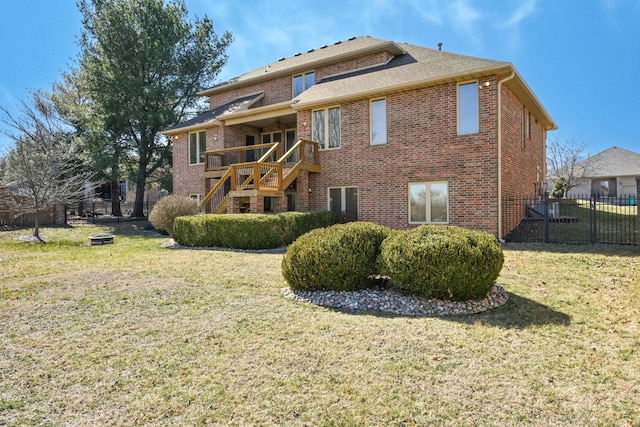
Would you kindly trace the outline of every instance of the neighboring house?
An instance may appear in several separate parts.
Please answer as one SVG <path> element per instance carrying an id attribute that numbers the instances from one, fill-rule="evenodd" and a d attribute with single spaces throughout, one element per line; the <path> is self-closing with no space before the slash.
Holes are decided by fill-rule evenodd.
<path id="1" fill-rule="evenodd" d="M 0 184 L 0 226 L 33 226 L 35 223 L 35 214 L 31 213 L 16 214 L 11 205 L 10 201 L 18 201 L 25 200 L 26 204 L 30 201 L 19 196 L 20 188 L 15 181 L 4 185 Z M 40 225 L 61 224 L 65 224 L 65 211 L 63 206 L 57 205 L 50 207 L 44 211 L 40 212 L 39 217 L 39 221 Z"/>
<path id="2" fill-rule="evenodd" d="M 449 224 L 486 231 L 501 237 L 516 225 L 503 222 L 501 201 L 503 197 L 535 193 L 545 178 L 546 131 L 556 129 L 556 125 L 511 63 L 472 57 L 367 37 L 358 37 L 277 60 L 199 93 L 209 98 L 210 111 L 162 132 L 173 139 L 174 193 L 199 199 L 207 212 L 254 212 L 294 210 L 331 210 L 400 230 L 426 223 Z"/>
<path id="3" fill-rule="evenodd" d="M 626 198 L 630 196 L 637 196 L 637 188 L 636 177 L 640 177 L 640 153 L 613 146 L 582 161 L 578 166 L 586 168 L 584 180 L 568 192 L 568 197 L 577 197 L 595 194 L 600 196 Z"/>

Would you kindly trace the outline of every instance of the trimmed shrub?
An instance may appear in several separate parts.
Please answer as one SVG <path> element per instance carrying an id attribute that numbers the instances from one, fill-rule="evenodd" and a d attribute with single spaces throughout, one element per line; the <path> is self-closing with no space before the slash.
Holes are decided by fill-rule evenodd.
<path id="1" fill-rule="evenodd" d="M 301 236 L 290 245 L 282 261 L 282 274 L 292 289 L 313 291 L 322 290 L 348 291 L 366 288 L 373 284 L 367 278 L 376 273 L 376 260 L 380 249 L 380 245 L 390 232 L 388 228 L 376 224 L 364 222 L 353 222 L 345 224 L 339 224 L 323 229 L 314 230 Z"/>
<path id="2" fill-rule="evenodd" d="M 382 243 L 378 261 L 381 274 L 390 277 L 395 287 L 404 292 L 424 297 L 459 301 L 485 298 L 500 273 L 504 260 L 502 249 L 495 236 L 484 232 L 469 230 L 452 226 L 424 225 L 414 229 L 402 232 L 394 233 Z"/>
<path id="3" fill-rule="evenodd" d="M 196 201 L 186 197 L 174 195 L 170 195 L 162 198 L 157 202 L 151 211 L 148 218 L 151 224 L 157 229 L 167 233 L 173 236 L 173 229 L 175 218 L 188 215 L 195 215 L 200 212 Z"/>
<path id="4" fill-rule="evenodd" d="M 255 250 L 276 248 L 288 245 L 301 235 L 315 228 L 331 226 L 335 220 L 335 215 L 330 212 L 287 212 L 279 214 L 211 214 L 177 218 L 174 225 L 174 239 L 181 245 L 196 247 L 218 247 Z"/>

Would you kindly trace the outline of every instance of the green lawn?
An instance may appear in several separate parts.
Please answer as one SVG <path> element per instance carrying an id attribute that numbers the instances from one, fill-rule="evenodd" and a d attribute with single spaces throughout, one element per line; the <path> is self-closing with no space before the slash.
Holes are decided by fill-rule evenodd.
<path id="1" fill-rule="evenodd" d="M 0 425 L 18 426 L 31 425 L 260 425 L 307 426 L 402 425 L 567 425 L 640 426 L 640 248 L 634 246 L 505 244 L 505 265 L 497 282 L 509 292 L 510 300 L 502 307 L 479 315 L 418 318 L 391 316 L 376 312 L 346 313 L 295 301 L 282 297 L 281 254 L 161 249 L 167 238 L 141 228 L 142 223 L 128 222 L 109 227 L 43 228 L 48 244 L 38 245 L 13 240 L 20 232 L 0 232 Z M 116 233 L 114 245 L 88 246 L 87 236 L 110 229 Z"/>

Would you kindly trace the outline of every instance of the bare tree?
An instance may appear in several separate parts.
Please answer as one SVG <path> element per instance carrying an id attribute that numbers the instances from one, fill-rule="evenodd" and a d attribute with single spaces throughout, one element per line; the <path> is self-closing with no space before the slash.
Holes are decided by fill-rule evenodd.
<path id="1" fill-rule="evenodd" d="M 556 183 L 562 186 L 560 190 L 565 198 L 570 190 L 578 185 L 590 176 L 593 168 L 589 157 L 586 152 L 587 146 L 586 142 L 574 139 L 566 139 L 558 136 L 551 139 L 547 145 L 547 167 L 548 177 Z"/>
<path id="2" fill-rule="evenodd" d="M 65 130 L 52 105 L 42 95 L 34 94 L 33 106 L 22 103 L 18 116 L 14 116 L 7 110 L 0 106 L 0 120 L 10 128 L 5 133 L 12 141 L 14 145 L 4 157 L 6 187 L 8 194 L 5 198 L 4 204 L 17 216 L 25 214 L 34 214 L 35 221 L 33 236 L 42 242 L 39 234 L 40 224 L 39 215 L 57 204 L 71 204 L 81 199 L 87 182 L 91 175 L 74 155 L 70 145 L 71 134 Z"/>

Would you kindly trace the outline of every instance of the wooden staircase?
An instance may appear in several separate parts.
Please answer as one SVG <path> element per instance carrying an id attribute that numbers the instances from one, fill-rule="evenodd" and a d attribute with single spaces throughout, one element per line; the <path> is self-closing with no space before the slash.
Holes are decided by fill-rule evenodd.
<path id="1" fill-rule="evenodd" d="M 215 213 L 226 213 L 226 204 L 229 197 L 246 197 L 251 194 L 269 197 L 285 197 L 285 191 L 295 180 L 301 170 L 320 173 L 320 169 L 317 143 L 305 140 L 298 140 L 295 145 L 278 159 L 274 160 L 281 149 L 281 143 L 267 144 L 205 152 L 205 178 L 219 178 L 201 203 L 200 208 L 206 212 Z M 243 154 L 250 154 L 255 157 L 256 152 L 262 154 L 257 161 L 247 162 L 241 162 Z M 237 162 L 224 167 L 225 159 L 237 159 Z"/>

